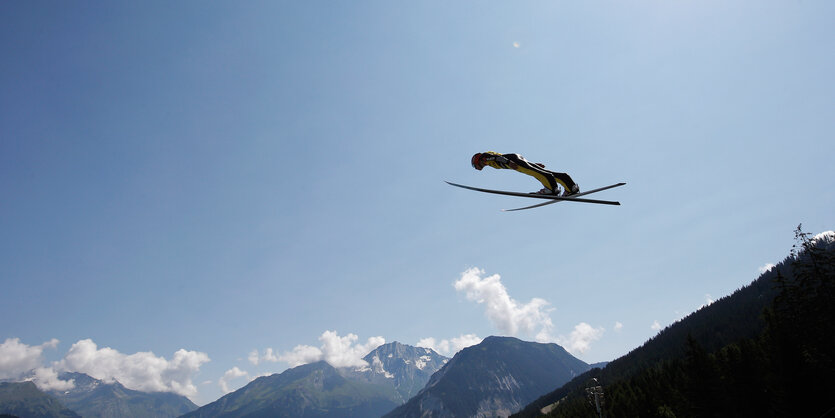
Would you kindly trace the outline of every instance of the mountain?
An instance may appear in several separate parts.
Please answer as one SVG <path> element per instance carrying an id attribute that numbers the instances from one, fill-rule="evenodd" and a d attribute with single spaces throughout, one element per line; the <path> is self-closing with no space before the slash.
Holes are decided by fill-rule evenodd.
<path id="1" fill-rule="evenodd" d="M 812 238 L 798 227 L 791 255 L 748 285 L 671 325 L 640 347 L 608 364 L 605 368 L 584 374 L 532 403 L 517 415 L 521 417 L 539 416 L 544 408 L 549 408 L 548 416 L 574 417 L 595 415 L 585 396 L 591 378 L 596 378 L 604 392 L 603 410 L 607 416 L 823 416 L 835 409 L 831 396 L 835 389 L 831 376 L 835 373 L 835 335 L 830 330 L 835 318 L 835 234 L 830 232 Z"/>
<path id="2" fill-rule="evenodd" d="M 405 404 L 386 415 L 387 418 L 404 417 L 472 417 L 508 416 L 540 396 L 562 385 L 574 377 L 590 369 L 589 365 L 571 355 L 558 345 L 526 342 L 510 337 L 488 337 L 479 344 L 461 350 L 440 370 L 433 375 L 425 388 Z"/>
<path id="3" fill-rule="evenodd" d="M 41 391 L 31 382 L 11 383 L 13 382 L 2 382 L 0 385 L 0 414 L 5 414 L 27 418 L 80 418 L 80 416 L 71 410 L 66 408 L 59 400 Z"/>
<path id="4" fill-rule="evenodd" d="M 240 417 L 244 416 L 355 417 L 379 416 L 402 404 L 420 390 L 429 380 L 449 359 L 427 348 L 418 348 L 395 342 L 381 345 L 364 357 L 368 366 L 335 368 L 324 362 L 305 365 L 287 370 L 283 373 L 257 379 L 246 386 L 186 416 L 190 417 L 212 417 L 217 416 Z"/>
<path id="5" fill-rule="evenodd" d="M 323 361 L 288 369 L 280 374 L 257 378 L 244 387 L 194 411 L 183 416 L 183 418 L 212 417 L 291 417 L 295 418 L 322 417 L 336 418 L 341 417 L 377 417 L 389 411 L 398 405 L 400 396 L 392 387 L 351 380 L 343 377 L 340 371 Z"/>
<path id="6" fill-rule="evenodd" d="M 197 405 L 185 397 L 173 393 L 163 392 L 150 393 L 127 389 L 118 382 L 106 383 L 82 373 L 63 373 L 58 377 L 62 380 L 73 380 L 75 387 L 67 391 L 49 391 L 48 393 L 61 400 L 63 404 L 85 417 L 96 418 L 135 417 L 137 418 L 152 417 L 164 418 L 171 417 L 177 417 L 197 409 Z"/>
<path id="7" fill-rule="evenodd" d="M 420 348 L 395 342 L 382 345 L 363 358 L 370 366 L 358 369 L 350 368 L 339 369 L 343 376 L 350 379 L 380 385 L 393 387 L 399 396 L 399 403 L 404 403 L 422 389 L 434 373 L 443 367 L 449 359 L 428 348 Z"/>

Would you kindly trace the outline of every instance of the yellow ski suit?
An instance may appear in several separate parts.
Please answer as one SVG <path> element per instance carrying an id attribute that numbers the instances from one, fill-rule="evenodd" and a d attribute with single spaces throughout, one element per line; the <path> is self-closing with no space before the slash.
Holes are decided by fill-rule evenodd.
<path id="1" fill-rule="evenodd" d="M 480 162 L 484 165 L 499 169 L 511 169 L 526 174 L 535 178 L 546 188 L 553 192 L 557 192 L 557 185 L 561 185 L 570 194 L 579 192 L 579 188 L 567 173 L 559 173 L 544 169 L 544 164 L 538 163 L 531 163 L 518 154 L 502 154 L 491 151 L 481 153 Z"/>

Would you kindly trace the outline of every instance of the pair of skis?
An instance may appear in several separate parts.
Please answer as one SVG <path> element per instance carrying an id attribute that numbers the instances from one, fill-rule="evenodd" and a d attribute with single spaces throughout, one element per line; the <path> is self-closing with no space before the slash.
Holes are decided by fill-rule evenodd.
<path id="1" fill-rule="evenodd" d="M 620 202 L 612 201 L 589 199 L 584 199 L 579 197 L 625 185 L 627 183 L 619 183 L 583 192 L 578 193 L 568 196 L 559 196 L 546 194 L 513 192 L 480 188 L 458 184 L 446 181 L 447 184 L 458 187 L 471 190 L 488 193 L 512 196 L 535 198 L 549 200 L 545 202 L 525 207 L 510 209 L 502 209 L 502 211 L 515 211 L 529 209 L 543 206 L 564 201 L 612 205 L 620 205 Z"/>

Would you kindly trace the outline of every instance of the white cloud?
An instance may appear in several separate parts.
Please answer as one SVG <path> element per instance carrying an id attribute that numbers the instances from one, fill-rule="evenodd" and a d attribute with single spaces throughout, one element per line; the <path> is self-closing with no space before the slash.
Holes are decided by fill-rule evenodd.
<path id="1" fill-rule="evenodd" d="M 481 338 L 474 334 L 464 334 L 458 337 L 452 338 L 451 342 L 452 344 L 452 348 L 457 352 L 461 350 L 470 346 L 476 345 L 482 342 L 482 338 Z"/>
<path id="2" fill-rule="evenodd" d="M 59 341 L 56 338 L 37 346 L 30 346 L 20 342 L 19 338 L 7 338 L 4 343 L 0 344 L 0 380 L 8 379 L 13 380 L 19 379 L 36 368 L 42 366 L 43 361 L 42 356 L 44 348 L 56 348 Z"/>
<path id="3" fill-rule="evenodd" d="M 428 337 L 419 340 L 416 344 L 416 347 L 429 348 L 441 354 L 449 353 L 449 340 L 444 340 L 438 341 L 433 337 Z"/>
<path id="4" fill-rule="evenodd" d="M 546 310 L 548 304 L 544 299 L 534 298 L 526 304 L 522 304 L 510 297 L 498 274 L 484 278 L 480 277 L 486 273 L 478 268 L 471 268 L 462 273 L 461 278 L 453 284 L 456 290 L 465 292 L 467 299 L 485 305 L 485 315 L 500 331 L 510 336 L 527 335 L 527 336 L 536 334 L 538 339 L 548 337 L 553 326 L 550 318 Z"/>
<path id="5" fill-rule="evenodd" d="M 835 241 L 835 231 L 825 231 L 818 234 L 813 237 L 812 240 L 813 243 L 819 243 L 817 242 L 822 241 L 825 243 L 831 242 Z"/>
<path id="6" fill-rule="evenodd" d="M 264 354 L 262 358 L 264 361 L 276 362 L 278 361 L 278 357 L 274 354 L 272 348 L 267 348 L 264 352 Z"/>
<path id="7" fill-rule="evenodd" d="M 260 356 L 257 349 L 252 351 L 248 356 L 248 361 L 254 365 L 257 365 L 262 362 L 278 362 L 280 359 L 274 352 L 272 348 L 266 348 Z"/>
<path id="8" fill-rule="evenodd" d="M 32 346 L 20 342 L 19 338 L 10 338 L 0 345 L 0 380 L 20 380 L 33 381 L 41 390 L 67 390 L 73 388 L 75 383 L 71 380 L 67 381 L 58 379 L 58 373 L 51 367 L 43 367 L 43 360 L 42 355 L 45 348 L 56 348 L 59 340 L 53 339 L 40 345 Z"/>
<path id="9" fill-rule="evenodd" d="M 650 327 L 652 331 L 657 331 L 661 330 L 661 326 L 658 320 L 655 320 Z"/>
<path id="10" fill-rule="evenodd" d="M 621 322 L 617 321 L 616 321 L 613 328 L 616 332 L 620 332 L 623 328 L 623 324 Z"/>
<path id="11" fill-rule="evenodd" d="M 710 294 L 705 294 L 705 302 L 697 309 L 701 309 L 710 305 L 714 303 L 715 301 Z"/>
<path id="12" fill-rule="evenodd" d="M 758 269 L 759 273 L 762 274 L 769 271 L 775 267 L 777 267 L 773 264 L 769 263 L 763 266 Z"/>
<path id="13" fill-rule="evenodd" d="M 42 390 L 50 390 L 65 391 L 75 387 L 74 379 L 70 379 L 69 381 L 60 380 L 58 377 L 58 373 L 51 367 L 39 367 L 34 370 L 33 376 L 27 379 L 33 381 L 36 385 L 36 386 Z"/>
<path id="14" fill-rule="evenodd" d="M 58 369 L 84 373 L 106 382 L 118 381 L 129 389 L 150 392 L 172 392 L 189 397 L 196 395 L 197 389 L 190 378 L 199 371 L 200 366 L 210 360 L 206 353 L 181 349 L 175 352 L 171 360 L 157 356 L 150 352 L 140 352 L 127 355 L 108 347 L 99 349 L 91 339 L 85 339 L 73 344 L 67 354 L 57 365 Z"/>
<path id="15" fill-rule="evenodd" d="M 58 339 L 53 339 L 39 346 L 30 346 L 22 343 L 16 338 L 10 338 L 0 345 L 0 379 L 16 380 L 21 379 L 32 381 L 43 390 L 66 390 L 74 387 L 74 381 L 63 381 L 58 378 L 58 371 L 71 371 L 85 373 L 95 378 L 110 382 L 117 380 L 128 388 L 143 391 L 164 391 L 173 392 L 186 396 L 196 396 L 197 390 L 190 379 L 209 358 L 205 353 L 183 350 L 178 350 L 170 361 L 149 352 L 126 355 L 110 348 L 99 349 L 91 339 L 80 340 L 73 345 L 62 360 L 45 367 L 42 356 L 44 348 L 57 348 Z"/>
<path id="16" fill-rule="evenodd" d="M 584 322 L 577 325 L 568 337 L 562 336 L 557 337 L 552 333 L 553 325 L 547 309 L 548 302 L 539 298 L 533 298 L 526 304 L 522 304 L 510 297 L 498 274 L 483 278 L 484 271 L 477 268 L 471 268 L 462 273 L 461 278 L 453 284 L 456 290 L 465 292 L 467 299 L 484 305 L 486 315 L 497 329 L 510 336 L 533 336 L 538 343 L 556 342 L 562 345 L 569 351 L 576 353 L 582 353 L 589 349 L 592 342 L 601 338 L 604 328 L 595 328 Z"/>
<path id="17" fill-rule="evenodd" d="M 557 342 L 565 347 L 567 351 L 577 354 L 583 353 L 589 349 L 592 342 L 600 339 L 604 332 L 604 328 L 595 328 L 585 322 L 581 322 L 575 326 L 575 327 L 568 337 L 560 337 Z"/>
<path id="18" fill-rule="evenodd" d="M 274 362 L 281 361 L 288 363 L 291 368 L 301 365 L 323 360 L 335 367 L 365 367 L 369 364 L 361 358 L 379 346 L 385 344 L 385 339 L 379 336 L 368 338 L 365 344 L 357 344 L 358 336 L 350 333 L 343 337 L 339 336 L 336 331 L 326 331 L 318 338 L 322 345 L 318 347 L 307 345 L 298 345 L 291 351 L 275 356 L 271 348 L 266 349 L 263 356 L 258 356 L 256 350 L 255 355 L 250 352 L 250 362 L 257 357 L 258 361 L 270 361 Z"/>
<path id="19" fill-rule="evenodd" d="M 448 357 L 467 347 L 479 344 L 483 339 L 474 334 L 463 334 L 458 337 L 450 339 L 445 339 L 438 341 L 432 337 L 424 338 L 418 341 L 416 345 L 418 347 L 429 348 L 440 354 Z"/>
<path id="20" fill-rule="evenodd" d="M 322 360 L 323 356 L 322 350 L 316 347 L 305 345 L 298 345 L 290 352 L 286 352 L 278 357 L 279 361 L 287 362 L 291 368 L 305 364 L 316 362 Z"/>
<path id="21" fill-rule="evenodd" d="M 344 337 L 340 337 L 335 331 L 325 331 L 319 339 L 323 343 L 322 348 L 324 360 L 335 367 L 360 367 L 369 365 L 362 358 L 373 350 L 381 345 L 385 344 L 385 339 L 382 337 L 372 337 L 367 340 L 366 344 L 355 344 L 358 339 L 356 335 L 350 333 Z"/>
<path id="22" fill-rule="evenodd" d="M 230 380 L 236 379 L 242 377 L 248 377 L 248 372 L 241 370 L 236 366 L 231 369 L 227 370 L 224 374 L 218 381 L 218 383 L 223 393 L 227 394 L 233 391 L 228 386 Z"/>

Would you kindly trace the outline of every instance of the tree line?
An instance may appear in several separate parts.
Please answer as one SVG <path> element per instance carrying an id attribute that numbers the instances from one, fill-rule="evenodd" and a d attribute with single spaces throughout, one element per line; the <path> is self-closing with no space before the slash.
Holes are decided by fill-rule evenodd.
<path id="1" fill-rule="evenodd" d="M 835 403 L 830 396 L 835 390 L 833 357 L 835 345 L 835 243 L 831 240 L 815 240 L 799 226 L 795 231 L 795 244 L 789 257 L 751 284 L 674 324 L 637 349 L 607 366 L 587 373 L 529 406 L 518 416 L 535 416 L 543 406 L 556 404 L 547 416 L 560 417 L 595 417 L 599 414 L 587 395 L 590 378 L 597 378 L 603 387 L 602 414 L 608 417 L 787 417 L 819 417 L 835 413 Z"/>

